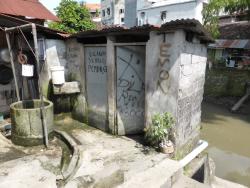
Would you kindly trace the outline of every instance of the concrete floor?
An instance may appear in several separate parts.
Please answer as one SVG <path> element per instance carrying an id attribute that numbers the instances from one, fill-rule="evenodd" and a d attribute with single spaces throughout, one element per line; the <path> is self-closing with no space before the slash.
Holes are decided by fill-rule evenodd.
<path id="1" fill-rule="evenodd" d="M 97 187 L 101 188 L 124 187 L 137 187 L 142 186 L 146 183 L 148 188 L 160 187 L 164 185 L 171 185 L 171 178 L 179 174 L 180 167 L 178 162 L 168 159 L 165 154 L 158 153 L 154 150 L 143 146 L 135 140 L 125 137 L 118 137 L 107 134 L 101 131 L 87 126 L 69 118 L 56 118 L 56 128 L 68 132 L 78 143 L 81 155 L 81 163 L 80 167 L 72 178 L 65 187 L 67 188 L 84 187 Z M 0 187 L 3 188 L 41 187 L 52 188 L 57 187 L 56 182 L 57 175 L 60 175 L 60 166 L 62 150 L 56 144 L 56 140 L 50 142 L 50 146 L 46 151 L 43 146 L 27 148 L 15 146 L 8 140 L 1 136 L 0 139 L 0 161 L 1 165 L 0 170 Z M 16 157 L 9 158 L 8 155 L 11 150 L 11 155 Z"/>
<path id="2" fill-rule="evenodd" d="M 158 153 L 154 150 L 144 146 L 134 139 L 126 137 L 118 137 L 107 134 L 101 131 L 87 126 L 68 117 L 61 116 L 57 116 L 55 123 L 57 129 L 65 131 L 72 136 L 74 140 L 78 143 L 78 147 L 80 151 L 80 156 L 79 167 L 74 175 L 69 180 L 64 188 L 75 188 L 79 187 L 90 188 L 112 188 L 116 187 L 123 188 L 136 188 L 140 187 L 149 188 L 156 188 L 161 187 L 168 188 L 173 186 L 178 187 L 197 187 L 199 183 L 184 176 L 182 170 L 178 161 L 171 160 L 164 154 Z M 57 179 L 61 174 L 60 169 L 62 150 L 59 146 L 60 142 L 56 139 L 50 142 L 50 146 L 47 150 L 42 146 L 27 148 L 15 146 L 7 139 L 0 135 L 0 188 L 45 188 L 57 188 Z"/>

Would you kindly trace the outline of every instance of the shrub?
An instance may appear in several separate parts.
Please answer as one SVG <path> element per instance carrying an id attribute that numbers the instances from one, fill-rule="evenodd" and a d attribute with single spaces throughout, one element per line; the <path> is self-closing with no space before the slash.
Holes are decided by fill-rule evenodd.
<path id="1" fill-rule="evenodd" d="M 155 114 L 152 119 L 152 125 L 146 128 L 145 131 L 145 139 L 148 144 L 152 146 L 158 146 L 160 142 L 165 141 L 163 140 L 169 139 L 170 132 L 173 125 L 174 125 L 175 121 L 173 117 L 170 113 L 166 112 L 167 113 L 159 114 Z"/>

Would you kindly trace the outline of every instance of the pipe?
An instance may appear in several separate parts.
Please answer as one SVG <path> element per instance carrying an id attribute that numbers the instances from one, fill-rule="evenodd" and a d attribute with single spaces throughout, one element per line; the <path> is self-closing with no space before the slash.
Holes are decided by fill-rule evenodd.
<path id="1" fill-rule="evenodd" d="M 198 147 L 197 147 L 190 153 L 181 160 L 179 162 L 182 168 L 183 167 L 184 167 L 189 163 L 202 152 L 208 147 L 208 142 L 207 142 L 203 140 L 199 140 L 199 144 Z"/>
<path id="2" fill-rule="evenodd" d="M 42 122 L 45 141 L 45 146 L 48 147 L 48 134 L 47 125 L 45 120 L 44 103 L 42 89 L 42 81 L 40 75 L 40 68 L 39 55 L 38 51 L 37 34 L 36 25 L 32 23 L 32 31 L 34 43 L 35 53 L 36 63 L 37 67 L 36 67 L 38 79 L 38 82 L 39 88 L 38 88 L 40 96 L 41 103 L 40 108 L 41 114 L 41 118 Z"/>

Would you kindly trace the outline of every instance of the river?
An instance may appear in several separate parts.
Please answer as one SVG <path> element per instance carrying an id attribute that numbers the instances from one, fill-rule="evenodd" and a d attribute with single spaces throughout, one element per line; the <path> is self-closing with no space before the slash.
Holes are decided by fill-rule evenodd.
<path id="1" fill-rule="evenodd" d="M 232 114 L 226 109 L 221 106 L 216 105 L 208 103 L 202 103 L 202 125 L 201 138 L 209 142 L 209 146 L 207 150 L 210 156 L 214 161 L 216 165 L 216 176 L 238 183 L 245 185 L 250 187 L 250 115 L 246 115 Z"/>

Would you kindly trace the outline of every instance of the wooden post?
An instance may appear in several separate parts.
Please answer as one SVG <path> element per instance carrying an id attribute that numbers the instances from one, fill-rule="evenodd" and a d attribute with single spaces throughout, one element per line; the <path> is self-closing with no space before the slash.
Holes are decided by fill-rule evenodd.
<path id="1" fill-rule="evenodd" d="M 15 68 L 14 64 L 13 55 L 12 51 L 11 46 L 10 40 L 9 33 L 5 32 L 6 34 L 6 38 L 7 42 L 10 55 L 11 64 L 14 78 L 15 85 L 16 91 L 16 93 L 18 101 L 20 101 L 20 97 L 18 84 L 17 81 Z"/>
<path id="2" fill-rule="evenodd" d="M 45 139 L 45 146 L 48 147 L 48 133 L 47 126 L 45 120 L 44 107 L 44 103 L 42 91 L 42 88 L 40 76 L 40 66 L 38 50 L 37 35 L 36 25 L 34 24 L 32 24 L 32 31 L 34 43 L 35 52 L 35 56 L 37 65 L 37 73 L 38 79 L 39 91 L 41 103 L 40 109 L 41 113 L 41 117 L 43 128 L 44 135 Z"/>

